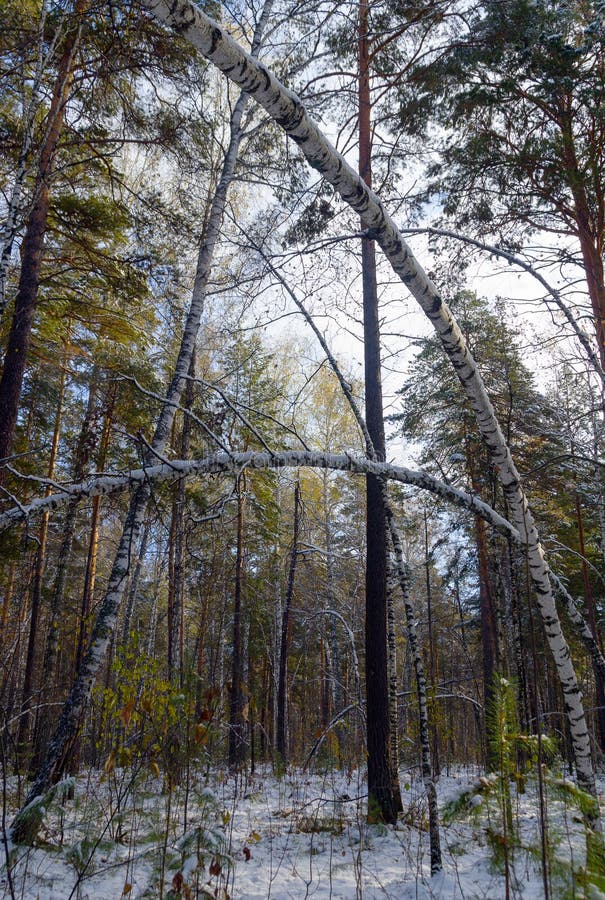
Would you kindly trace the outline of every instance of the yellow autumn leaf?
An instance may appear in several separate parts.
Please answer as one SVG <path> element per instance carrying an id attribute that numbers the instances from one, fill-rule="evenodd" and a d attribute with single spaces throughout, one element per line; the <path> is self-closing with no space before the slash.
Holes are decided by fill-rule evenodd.
<path id="1" fill-rule="evenodd" d="M 104 766 L 104 771 L 106 775 L 110 775 L 114 770 L 116 766 L 116 754 L 114 750 L 112 750 L 106 760 Z"/>

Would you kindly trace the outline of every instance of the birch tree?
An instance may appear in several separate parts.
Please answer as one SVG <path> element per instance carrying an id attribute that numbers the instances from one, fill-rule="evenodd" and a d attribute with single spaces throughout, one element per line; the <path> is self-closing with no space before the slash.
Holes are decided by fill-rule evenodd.
<path id="1" fill-rule="evenodd" d="M 81 667 L 64 707 L 56 730 L 50 742 L 45 759 L 36 776 L 26 799 L 24 811 L 60 777 L 75 739 L 96 678 L 115 628 L 124 590 L 127 582 L 131 557 L 136 554 L 151 488 L 148 483 L 142 485 L 132 496 L 106 591 Z M 242 120 L 248 98 L 244 90 L 234 106 L 230 124 L 230 140 L 225 155 L 221 176 L 209 211 L 205 235 L 199 250 L 192 298 L 173 375 L 148 453 L 147 462 L 163 456 L 192 360 L 215 249 L 219 235 L 229 187 L 233 179 L 242 132 Z M 15 842 L 31 840 L 40 825 L 40 811 L 30 807 L 30 815 L 19 815 L 13 824 L 12 832 Z M 252 45 L 252 54 L 258 53 L 263 32 L 271 11 L 271 3 L 267 2 L 257 23 Z"/>
<path id="2" fill-rule="evenodd" d="M 289 91 L 262 65 L 252 60 L 218 24 L 185 0 L 146 0 L 146 5 L 155 15 L 175 28 L 231 79 L 256 99 L 295 141 L 311 164 L 330 182 L 344 200 L 360 215 L 365 226 L 380 245 L 395 271 L 419 303 L 436 330 L 466 392 L 477 418 L 477 423 L 496 467 L 515 523 L 527 544 L 527 554 L 538 605 L 563 692 L 569 721 L 579 782 L 589 793 L 596 794 L 589 738 L 581 694 L 567 643 L 563 635 L 549 578 L 549 572 L 535 523 L 518 473 L 473 358 L 447 304 L 414 257 L 397 228 L 377 197 L 353 171 L 344 158 L 338 154 L 307 115 L 301 101 Z"/>

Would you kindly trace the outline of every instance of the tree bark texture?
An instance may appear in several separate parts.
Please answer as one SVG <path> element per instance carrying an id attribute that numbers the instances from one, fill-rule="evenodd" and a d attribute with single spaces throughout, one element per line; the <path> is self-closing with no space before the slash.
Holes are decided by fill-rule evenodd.
<path id="1" fill-rule="evenodd" d="M 68 101 L 74 74 L 75 60 L 80 42 L 86 5 L 85 0 L 76 0 L 75 9 L 76 23 L 67 33 L 55 83 L 48 116 L 48 128 L 40 155 L 35 191 L 35 200 L 28 219 L 21 249 L 21 269 L 12 322 L 9 334 L 0 384 L 0 464 L 12 454 L 23 379 L 29 350 L 31 333 L 39 288 L 44 239 L 46 234 L 50 199 L 50 186 L 55 165 L 59 138 L 62 130 L 66 105 Z"/>
<path id="2" fill-rule="evenodd" d="M 300 519 L 300 484 L 297 478 L 294 494 L 294 517 L 292 541 L 292 548 L 285 596 L 282 611 L 277 702 L 276 743 L 277 754 L 281 764 L 287 766 L 288 756 L 288 656 L 291 621 L 291 614 L 298 554 L 298 550 Z"/>

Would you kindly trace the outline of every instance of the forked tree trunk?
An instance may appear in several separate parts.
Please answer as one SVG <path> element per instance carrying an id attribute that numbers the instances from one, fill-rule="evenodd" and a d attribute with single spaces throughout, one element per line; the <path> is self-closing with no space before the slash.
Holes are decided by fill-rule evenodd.
<path id="1" fill-rule="evenodd" d="M 45 793 L 60 777 L 75 741 L 96 679 L 100 671 L 114 631 L 125 587 L 127 583 L 131 557 L 136 551 L 151 490 L 150 485 L 146 484 L 136 490 L 131 500 L 106 590 L 82 665 L 64 707 L 56 730 L 48 748 L 44 762 L 34 779 L 23 806 L 11 825 L 11 837 L 16 843 L 33 841 L 42 820 L 42 808 L 32 802 Z M 194 353 L 214 252 L 221 226 L 229 187 L 233 179 L 242 133 L 242 118 L 248 99 L 244 90 L 236 103 L 231 117 L 230 138 L 219 182 L 211 205 L 206 232 L 199 253 L 192 297 L 174 372 L 156 427 L 147 463 L 166 448 L 175 414 Z M 271 0 L 267 0 L 257 25 L 251 51 L 257 53 L 272 6 Z"/>
<path id="2" fill-rule="evenodd" d="M 579 785 L 596 797 L 596 791 L 589 736 L 580 690 L 567 643 L 563 635 L 541 543 L 518 473 L 473 358 L 449 308 L 417 261 L 380 201 L 311 121 L 298 97 L 288 90 L 263 66 L 246 54 L 220 25 L 187 0 L 144 0 L 144 4 L 159 18 L 174 27 L 232 80 L 254 97 L 296 142 L 312 166 L 318 170 L 362 219 L 364 225 L 379 244 L 396 272 L 417 300 L 436 330 L 470 401 L 481 433 L 488 447 L 514 519 L 526 545 L 528 562 L 545 631 L 562 687 L 572 738 Z"/>

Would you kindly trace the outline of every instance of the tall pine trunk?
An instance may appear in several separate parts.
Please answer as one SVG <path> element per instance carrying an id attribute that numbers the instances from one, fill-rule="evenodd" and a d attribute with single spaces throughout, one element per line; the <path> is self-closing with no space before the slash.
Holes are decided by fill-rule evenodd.
<path id="1" fill-rule="evenodd" d="M 368 476 L 366 482 L 366 578 L 365 657 L 367 714 L 368 812 L 370 819 L 394 823 L 402 807 L 398 778 L 391 752 L 391 720 L 389 707 L 387 617 L 387 534 L 382 494 L 383 489 L 374 476 Z M 380 339 L 375 250 L 374 241 L 365 237 L 361 239 L 364 340 L 365 389 L 365 419 L 377 459 L 385 460 L 385 443 L 382 398 Z M 359 46 L 358 97 L 359 175 L 368 186 L 372 185 L 371 150 L 370 44 L 368 30 L 369 8 L 367 0 L 361 0 L 359 8 Z"/>
<path id="2" fill-rule="evenodd" d="M 75 61 L 81 37 L 86 0 L 76 0 L 74 12 L 75 21 L 67 31 L 59 64 L 49 111 L 47 132 L 41 149 L 35 186 L 35 200 L 27 222 L 21 250 L 21 271 L 0 383 L 0 464 L 12 454 L 23 379 L 29 351 L 31 333 L 39 289 L 44 240 L 47 229 L 51 184 L 64 117 L 74 75 Z"/>

